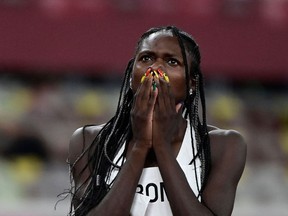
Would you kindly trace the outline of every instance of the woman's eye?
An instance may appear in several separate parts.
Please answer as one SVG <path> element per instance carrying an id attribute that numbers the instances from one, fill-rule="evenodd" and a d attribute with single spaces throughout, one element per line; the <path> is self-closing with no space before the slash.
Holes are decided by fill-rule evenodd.
<path id="1" fill-rule="evenodd" d="M 152 58 L 150 56 L 146 55 L 143 56 L 139 59 L 143 62 L 146 62 L 151 60 Z"/>
<path id="2" fill-rule="evenodd" d="M 169 59 L 168 62 L 168 64 L 173 65 L 178 65 L 179 64 L 178 60 L 174 59 Z"/>

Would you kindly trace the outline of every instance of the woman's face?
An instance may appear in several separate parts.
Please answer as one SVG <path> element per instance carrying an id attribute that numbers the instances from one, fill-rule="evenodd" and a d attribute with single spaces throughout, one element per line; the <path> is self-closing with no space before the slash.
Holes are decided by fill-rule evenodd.
<path id="1" fill-rule="evenodd" d="M 185 68 L 178 40 L 171 32 L 164 31 L 160 31 L 152 34 L 143 41 L 136 55 L 132 75 L 132 89 L 134 93 L 135 93 L 140 85 L 141 78 L 150 66 L 154 70 L 160 68 L 168 75 L 172 92 L 174 94 L 176 103 L 179 103 L 185 100 L 186 96 L 186 89 Z M 191 56 L 186 51 L 187 58 L 187 62 L 191 62 Z"/>

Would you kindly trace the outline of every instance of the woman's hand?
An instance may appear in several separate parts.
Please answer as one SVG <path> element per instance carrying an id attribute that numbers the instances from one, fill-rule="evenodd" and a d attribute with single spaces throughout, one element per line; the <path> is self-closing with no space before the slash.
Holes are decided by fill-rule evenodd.
<path id="1" fill-rule="evenodd" d="M 152 130 L 153 112 L 155 103 L 157 96 L 157 91 L 153 91 L 152 84 L 153 79 L 152 75 L 148 75 L 145 79 L 139 88 L 134 96 L 134 101 L 133 106 L 131 112 L 131 116 L 133 136 L 133 140 L 136 141 L 136 144 L 143 145 L 146 147 L 151 148 L 152 146 Z"/>
<path id="2" fill-rule="evenodd" d="M 153 120 L 153 126 L 152 124 L 153 132 L 153 149 L 163 147 L 167 150 L 171 149 L 172 143 L 176 138 L 179 132 L 180 124 L 182 119 L 182 104 L 177 104 L 175 107 L 175 99 L 170 87 L 169 83 L 161 77 L 159 79 L 155 79 L 157 86 L 157 99 L 154 107 Z"/>

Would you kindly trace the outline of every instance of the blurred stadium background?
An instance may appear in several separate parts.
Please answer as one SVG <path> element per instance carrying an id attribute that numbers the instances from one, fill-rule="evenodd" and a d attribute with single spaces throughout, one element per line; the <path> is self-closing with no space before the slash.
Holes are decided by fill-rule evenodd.
<path id="1" fill-rule="evenodd" d="M 54 206 L 59 199 L 58 194 L 69 188 L 69 173 L 66 161 L 70 136 L 75 129 L 85 124 L 98 124 L 107 121 L 112 115 L 116 105 L 122 76 L 128 61 L 133 54 L 135 44 L 141 33 L 153 26 L 168 25 L 175 25 L 192 34 L 199 43 L 202 53 L 202 68 L 206 78 L 206 88 L 209 122 L 223 128 L 233 128 L 242 132 L 248 144 L 247 164 L 237 192 L 234 215 L 238 216 L 287 215 L 288 191 L 288 90 L 287 86 L 288 76 L 288 0 L 105 0 L 0 0 L 0 202 L 0 216 L 55 216 L 66 215 L 68 211 L 69 198 L 59 203 L 55 211 Z"/>

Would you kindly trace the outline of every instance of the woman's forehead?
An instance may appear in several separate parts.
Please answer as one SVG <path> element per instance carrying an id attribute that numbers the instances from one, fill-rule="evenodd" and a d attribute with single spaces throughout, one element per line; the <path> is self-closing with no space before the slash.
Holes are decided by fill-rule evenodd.
<path id="1" fill-rule="evenodd" d="M 143 40 L 139 48 L 139 51 L 144 49 L 172 49 L 179 52 L 181 50 L 179 44 L 177 37 L 175 37 L 171 31 L 160 31 L 151 34 L 146 38 Z"/>

